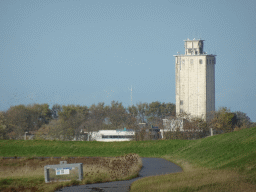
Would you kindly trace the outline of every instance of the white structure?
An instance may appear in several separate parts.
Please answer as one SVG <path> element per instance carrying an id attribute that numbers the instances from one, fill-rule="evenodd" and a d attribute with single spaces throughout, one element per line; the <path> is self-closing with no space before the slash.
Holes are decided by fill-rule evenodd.
<path id="1" fill-rule="evenodd" d="M 135 137 L 135 131 L 131 130 L 127 130 L 125 129 L 123 130 L 100 130 L 97 132 L 89 132 L 88 136 L 90 137 L 90 141 L 91 140 L 106 142 L 125 141 L 129 141 L 134 139 L 133 138 Z"/>
<path id="2" fill-rule="evenodd" d="M 185 42 L 185 55 L 175 55 L 176 81 L 176 115 L 184 112 L 188 114 L 192 117 L 197 117 L 202 118 L 206 120 L 211 118 L 210 113 L 215 110 L 215 65 L 216 61 L 215 56 L 217 55 L 208 54 L 203 51 L 203 40 L 191 40 L 187 39 Z"/>
<path id="3" fill-rule="evenodd" d="M 178 127 L 181 130 L 179 131 L 184 131 L 183 127 L 184 123 L 185 120 L 182 118 L 178 119 L 161 119 L 163 120 L 164 132 L 171 131 L 176 131 Z M 161 130 L 160 129 L 161 133 L 161 135 L 163 131 Z"/>
<path id="4" fill-rule="evenodd" d="M 163 136 L 164 132 L 171 132 L 169 131 L 173 132 L 178 130 L 177 129 L 179 129 L 179 131 L 183 132 L 184 130 L 184 125 L 186 120 L 183 118 L 173 118 L 169 119 L 162 119 L 163 121 L 163 125 L 164 129 L 160 129 L 161 135 L 163 139 Z"/>

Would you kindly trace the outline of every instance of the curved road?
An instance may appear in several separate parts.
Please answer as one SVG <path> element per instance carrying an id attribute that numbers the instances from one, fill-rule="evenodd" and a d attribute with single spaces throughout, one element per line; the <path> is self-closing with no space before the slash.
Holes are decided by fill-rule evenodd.
<path id="1" fill-rule="evenodd" d="M 83 185 L 78 186 L 66 187 L 58 191 L 69 192 L 90 192 L 94 191 L 107 192 L 128 192 L 130 187 L 133 182 L 143 177 L 158 175 L 167 174 L 171 173 L 182 172 L 182 168 L 177 165 L 166 160 L 161 158 L 142 158 L 143 166 L 140 172 L 139 173 L 139 177 L 130 180 L 120 181 L 111 182 L 103 183 L 99 183 Z"/>

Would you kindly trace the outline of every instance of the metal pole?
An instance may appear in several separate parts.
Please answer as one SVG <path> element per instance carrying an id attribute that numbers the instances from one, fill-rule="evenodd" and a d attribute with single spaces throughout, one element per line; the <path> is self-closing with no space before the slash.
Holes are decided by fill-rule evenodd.
<path id="1" fill-rule="evenodd" d="M 131 107 L 133 105 L 132 100 L 132 87 L 131 85 L 131 89 L 127 88 L 130 90 L 131 90 Z"/>

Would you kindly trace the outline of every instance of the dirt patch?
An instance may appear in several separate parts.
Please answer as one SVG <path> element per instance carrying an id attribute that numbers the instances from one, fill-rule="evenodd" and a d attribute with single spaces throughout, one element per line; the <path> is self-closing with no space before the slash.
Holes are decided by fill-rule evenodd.
<path id="1" fill-rule="evenodd" d="M 102 163 L 106 162 L 106 158 L 98 157 L 75 157 L 63 158 L 59 157 L 61 158 L 20 158 L 12 159 L 14 158 L 6 159 L 0 159 L 0 168 L 2 169 L 9 168 L 13 167 L 18 168 L 26 166 L 33 168 L 37 168 L 46 166 L 47 165 L 52 165 L 59 164 L 61 160 L 62 161 L 67 161 L 68 164 L 73 163 L 80 163 L 94 165 L 98 164 L 102 162 Z"/>
<path id="2" fill-rule="evenodd" d="M 44 179 L 44 166 L 49 165 L 53 165 L 60 164 L 60 161 L 67 161 L 67 164 L 79 163 L 83 163 L 83 174 L 84 176 L 82 181 L 78 182 L 80 184 L 97 183 L 113 181 L 130 179 L 137 176 L 142 166 L 142 161 L 137 154 L 129 154 L 124 156 L 118 157 L 76 157 L 54 158 L 55 157 L 47 158 L 0 158 L 0 182 L 3 185 L 0 187 L 0 191 L 10 192 L 19 191 L 50 191 L 53 187 L 55 191 L 56 190 L 62 187 L 60 183 L 59 186 L 57 183 L 45 184 Z M 72 185 L 72 179 L 71 184 L 67 184 L 67 186 Z"/>
<path id="3" fill-rule="evenodd" d="M 124 156 L 111 158 L 109 157 L 81 157 L 53 158 L 19 158 L 3 159 L 5 158 L 0 159 L 0 164 L 1 178 L 5 177 L 9 173 L 2 174 L 5 172 L 13 172 L 14 170 L 19 171 L 17 170 L 21 169 L 25 172 L 27 170 L 32 171 L 30 170 L 35 170 L 44 168 L 44 166 L 48 165 L 52 165 L 59 164 L 61 160 L 62 161 L 67 161 L 68 164 L 75 163 L 83 163 L 83 165 L 88 167 L 89 166 L 101 168 L 108 169 L 114 172 L 118 171 L 118 172 L 124 174 L 122 175 L 127 176 L 130 171 L 130 169 L 132 166 L 137 164 L 139 160 L 140 159 L 136 158 L 134 154 L 130 154 Z"/>
<path id="4" fill-rule="evenodd" d="M 38 188 L 34 187 L 27 187 L 21 186 L 19 187 L 12 187 L 4 189 L 1 189 L 1 192 L 28 192 L 26 191 L 33 192 L 37 192 L 38 190 Z"/>

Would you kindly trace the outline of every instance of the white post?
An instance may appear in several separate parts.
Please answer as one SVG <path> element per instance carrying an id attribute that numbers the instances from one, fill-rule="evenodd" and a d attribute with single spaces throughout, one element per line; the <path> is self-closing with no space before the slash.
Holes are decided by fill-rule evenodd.
<path id="1" fill-rule="evenodd" d="M 26 140 L 26 134 L 29 132 L 25 132 L 24 140 Z"/>
<path id="2" fill-rule="evenodd" d="M 210 128 L 211 136 L 213 136 L 213 130 L 214 129 Z"/>

